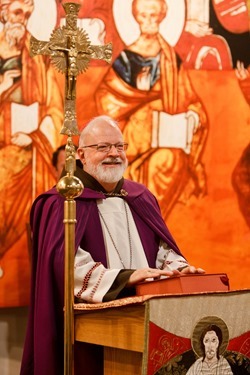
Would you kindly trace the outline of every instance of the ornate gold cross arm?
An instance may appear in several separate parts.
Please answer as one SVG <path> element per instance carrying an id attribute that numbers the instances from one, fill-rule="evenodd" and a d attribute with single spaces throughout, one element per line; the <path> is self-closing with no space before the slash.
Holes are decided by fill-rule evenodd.
<path id="1" fill-rule="evenodd" d="M 63 28 L 59 28 L 61 29 L 56 29 L 52 35 L 52 37 L 49 42 L 45 41 L 41 41 L 32 36 L 30 40 L 30 56 L 33 57 L 36 55 L 50 55 L 52 62 L 55 66 L 60 72 L 65 73 L 66 69 L 65 62 L 59 62 L 59 58 L 65 59 L 65 51 L 67 50 L 66 45 L 60 38 L 63 32 Z M 108 43 L 100 46 L 98 45 L 90 45 L 83 47 L 78 45 L 77 56 L 78 60 L 89 60 L 94 59 L 103 60 L 108 63 L 111 63 L 112 57 L 112 43 Z M 56 33 L 58 44 L 54 44 L 55 35 Z M 78 67 L 80 74 L 81 65 L 80 63 Z M 80 28 L 79 31 L 84 32 Z"/>
<path id="2" fill-rule="evenodd" d="M 111 63 L 112 57 L 112 43 L 109 43 L 102 46 L 98 46 L 92 45 L 89 47 L 90 52 L 91 50 L 91 55 L 92 59 L 97 59 L 106 61 L 107 63 Z"/>
<path id="3" fill-rule="evenodd" d="M 45 41 L 41 41 L 36 39 L 35 37 L 31 36 L 30 43 L 30 56 L 33 57 L 36 55 L 50 55 L 51 53 L 49 47 L 49 43 Z"/>

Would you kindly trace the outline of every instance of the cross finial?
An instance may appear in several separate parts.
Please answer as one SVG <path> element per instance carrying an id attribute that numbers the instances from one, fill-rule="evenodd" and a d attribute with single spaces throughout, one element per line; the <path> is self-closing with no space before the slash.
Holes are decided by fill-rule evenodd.
<path id="1" fill-rule="evenodd" d="M 77 17 L 81 4 L 70 2 L 66 2 L 62 4 L 66 14 L 66 25 L 55 29 L 52 33 L 49 42 L 37 40 L 32 35 L 30 45 L 30 54 L 32 57 L 38 54 L 49 55 L 53 64 L 57 70 L 66 76 L 65 98 L 64 115 L 64 121 L 61 133 L 69 136 L 78 135 L 79 133 L 77 125 L 76 112 L 76 86 L 77 76 L 88 68 L 89 62 L 93 59 L 100 59 L 110 63 L 112 56 L 112 42 L 102 46 L 97 46 L 91 45 L 88 36 L 84 30 L 77 27 Z"/>

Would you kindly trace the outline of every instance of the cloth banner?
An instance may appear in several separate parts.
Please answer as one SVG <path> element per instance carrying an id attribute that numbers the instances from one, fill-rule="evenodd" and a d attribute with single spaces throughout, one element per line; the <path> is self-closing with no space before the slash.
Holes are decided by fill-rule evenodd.
<path id="1" fill-rule="evenodd" d="M 152 296 L 137 296 L 99 304 L 75 304 L 75 313 L 93 310 L 100 310 L 134 305 L 139 304 L 145 305 L 145 313 L 144 326 L 146 338 L 142 358 L 142 375 L 188 375 L 205 373 L 210 374 L 232 374 L 237 375 L 250 373 L 250 299 L 249 289 L 237 291 L 166 295 Z M 209 356 L 212 364 L 209 371 L 207 357 Z"/>

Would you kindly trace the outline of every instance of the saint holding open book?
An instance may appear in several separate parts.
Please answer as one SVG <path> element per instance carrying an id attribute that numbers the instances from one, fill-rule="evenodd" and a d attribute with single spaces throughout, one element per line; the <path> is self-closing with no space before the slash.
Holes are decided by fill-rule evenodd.
<path id="1" fill-rule="evenodd" d="M 165 0 L 133 0 L 132 5 L 132 14 L 139 30 L 138 37 L 119 54 L 96 92 L 96 102 L 99 113 L 105 113 L 119 120 L 123 131 L 124 137 L 129 144 L 127 153 L 129 164 L 126 177 L 148 186 L 158 198 L 165 220 L 184 191 L 188 189 L 187 200 L 191 194 L 198 196 L 205 194 L 206 190 L 206 181 L 204 169 L 201 159 L 207 136 L 207 120 L 204 108 L 193 88 L 187 71 L 180 67 L 179 60 L 174 49 L 167 41 L 160 32 L 160 25 L 168 14 L 168 6 Z"/>

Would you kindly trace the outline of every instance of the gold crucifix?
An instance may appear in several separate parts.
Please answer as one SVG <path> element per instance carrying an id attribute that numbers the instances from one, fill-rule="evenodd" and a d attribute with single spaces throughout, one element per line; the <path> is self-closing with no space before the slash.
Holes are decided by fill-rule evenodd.
<path id="1" fill-rule="evenodd" d="M 64 122 L 61 133 L 70 136 L 79 134 L 76 117 L 76 86 L 77 76 L 82 72 L 87 70 L 89 63 L 92 59 L 99 59 L 110 63 L 112 56 L 112 42 L 101 46 L 91 45 L 91 44 L 85 31 L 77 27 L 77 17 L 81 4 L 68 2 L 63 4 L 66 15 L 66 25 L 56 29 L 52 32 L 49 42 L 41 41 L 32 36 L 30 43 L 30 55 L 32 57 L 38 54 L 49 55 L 53 64 L 57 70 L 66 75 Z"/>
<path id="2" fill-rule="evenodd" d="M 79 134 L 76 117 L 76 81 L 79 74 L 87 69 L 91 59 L 100 59 L 110 63 L 112 55 L 112 43 L 101 46 L 92 46 L 85 31 L 77 27 L 77 17 L 81 4 L 67 2 L 63 4 L 66 15 L 66 25 L 53 31 L 50 38 L 49 42 L 40 41 L 31 36 L 30 49 L 30 54 L 32 57 L 38 54 L 49 55 L 53 64 L 57 70 L 66 75 L 64 117 L 64 122 L 60 133 L 68 136 L 67 143 L 65 149 L 66 153 L 65 168 L 67 174 L 58 181 L 57 185 L 57 189 L 60 194 L 65 197 L 64 208 L 65 242 L 65 260 L 64 301 L 65 299 L 64 316 L 64 375 L 70 375 L 74 374 L 74 295 L 74 271 L 75 235 L 76 213 L 76 205 L 75 198 L 81 194 L 84 188 L 82 182 L 74 174 L 76 166 L 75 157 L 75 148 L 71 137 Z"/>

